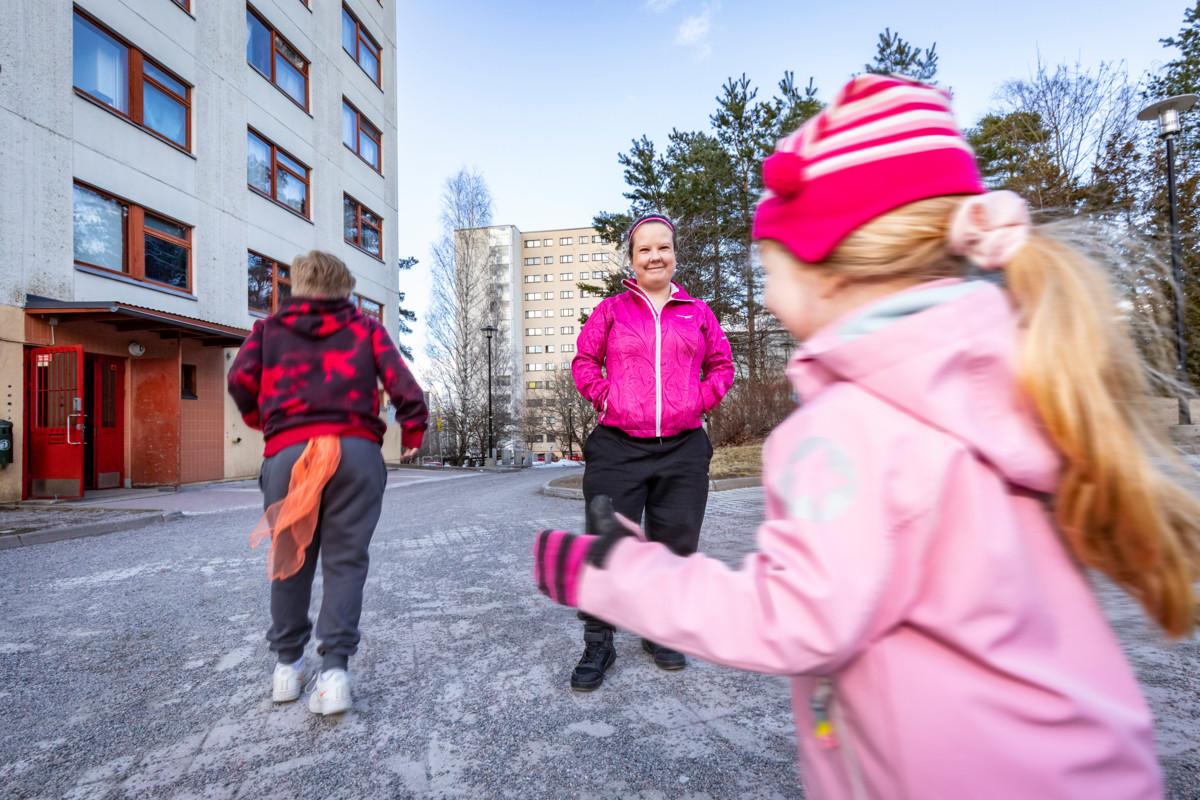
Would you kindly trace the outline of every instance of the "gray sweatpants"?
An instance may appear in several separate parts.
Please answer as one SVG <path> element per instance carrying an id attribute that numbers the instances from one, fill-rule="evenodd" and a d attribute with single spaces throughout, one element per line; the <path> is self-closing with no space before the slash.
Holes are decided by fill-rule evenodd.
<path id="1" fill-rule="evenodd" d="M 313 628 L 308 613 L 319 551 L 323 580 L 323 594 L 316 629 L 323 669 L 346 668 L 349 656 L 354 654 L 360 639 L 358 627 L 369 561 L 368 548 L 380 515 L 387 475 L 379 444 L 362 438 L 342 437 L 340 464 L 323 491 L 318 525 L 301 570 L 287 579 L 272 581 L 270 605 L 272 623 L 265 637 L 281 662 L 290 663 L 300 658 Z M 301 444 L 286 448 L 263 462 L 259 482 L 264 495 L 264 508 L 286 496 L 293 466 L 307 445 Z"/>

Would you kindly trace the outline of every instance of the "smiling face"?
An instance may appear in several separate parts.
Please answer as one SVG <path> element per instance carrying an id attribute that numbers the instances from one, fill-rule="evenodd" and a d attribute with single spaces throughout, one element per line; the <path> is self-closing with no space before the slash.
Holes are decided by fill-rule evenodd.
<path id="1" fill-rule="evenodd" d="M 675 271 L 676 261 L 672 231 L 666 224 L 655 222 L 648 222 L 637 227 L 633 234 L 631 263 L 637 283 L 645 292 L 652 293 L 662 291 L 669 287 Z"/>

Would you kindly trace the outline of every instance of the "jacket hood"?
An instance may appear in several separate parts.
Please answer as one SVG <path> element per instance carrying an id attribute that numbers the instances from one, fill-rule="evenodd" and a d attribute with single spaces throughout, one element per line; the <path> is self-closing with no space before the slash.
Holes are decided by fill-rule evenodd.
<path id="1" fill-rule="evenodd" d="M 1017 387 L 1015 363 L 1018 334 L 1015 315 L 1003 290 L 987 282 L 950 279 L 923 284 L 874 303 L 830 324 L 803 344 L 789 363 L 788 375 L 802 398 L 815 396 L 826 385 L 841 380 L 849 381 L 910 415 L 957 438 L 1012 483 L 1046 494 L 1056 489 L 1061 462 L 1039 422 L 1030 401 Z"/>
<path id="2" fill-rule="evenodd" d="M 274 319 L 284 327 L 304 337 L 315 340 L 327 338 L 346 328 L 359 314 L 357 308 L 347 299 L 322 299 L 299 297 L 293 297 L 284 301 L 279 311 L 274 315 Z"/>

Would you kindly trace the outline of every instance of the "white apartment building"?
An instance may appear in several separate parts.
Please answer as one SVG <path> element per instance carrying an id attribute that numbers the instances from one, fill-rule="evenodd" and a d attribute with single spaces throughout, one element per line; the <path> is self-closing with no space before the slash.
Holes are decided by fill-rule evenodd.
<path id="1" fill-rule="evenodd" d="M 79 496 L 85 489 L 182 483 L 254 475 L 261 460 L 261 435 L 244 426 L 223 389 L 234 351 L 256 319 L 271 313 L 289 292 L 288 264 L 296 254 L 315 248 L 336 252 L 357 276 L 355 302 L 397 331 L 396 0 L 80 0 L 73 5 L 42 0 L 3 0 L 0 49 L 5 54 L 0 101 L 0 377 L 7 387 L 0 419 L 12 422 L 11 463 L 0 471 L 0 499 Z M 392 426 L 384 451 L 399 454 L 398 433 Z"/>

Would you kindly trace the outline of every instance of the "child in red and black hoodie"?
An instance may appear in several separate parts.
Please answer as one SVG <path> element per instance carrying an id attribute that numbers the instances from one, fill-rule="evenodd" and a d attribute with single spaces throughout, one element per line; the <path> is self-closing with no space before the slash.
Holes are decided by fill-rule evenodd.
<path id="1" fill-rule="evenodd" d="M 253 539 L 272 538 L 268 569 L 271 580 L 271 624 L 266 637 L 279 660 L 273 676 L 273 701 L 296 701 L 303 685 L 303 653 L 312 628 L 308 611 L 318 551 L 322 561 L 324 592 L 316 628 L 323 667 L 308 706 L 317 714 L 341 713 L 352 705 L 346 666 L 360 639 L 358 628 L 368 564 L 368 547 L 380 514 L 387 474 L 380 450 L 386 425 L 380 418 L 378 385 L 381 380 L 395 407 L 406 460 L 417 453 L 426 426 L 427 410 L 423 395 L 382 324 L 360 312 L 349 299 L 355 280 L 344 263 L 329 253 L 314 251 L 296 258 L 291 267 L 292 296 L 269 319 L 257 321 L 232 365 L 227 388 L 247 424 L 264 432 L 265 452 L 259 480 L 266 511 Z"/>

